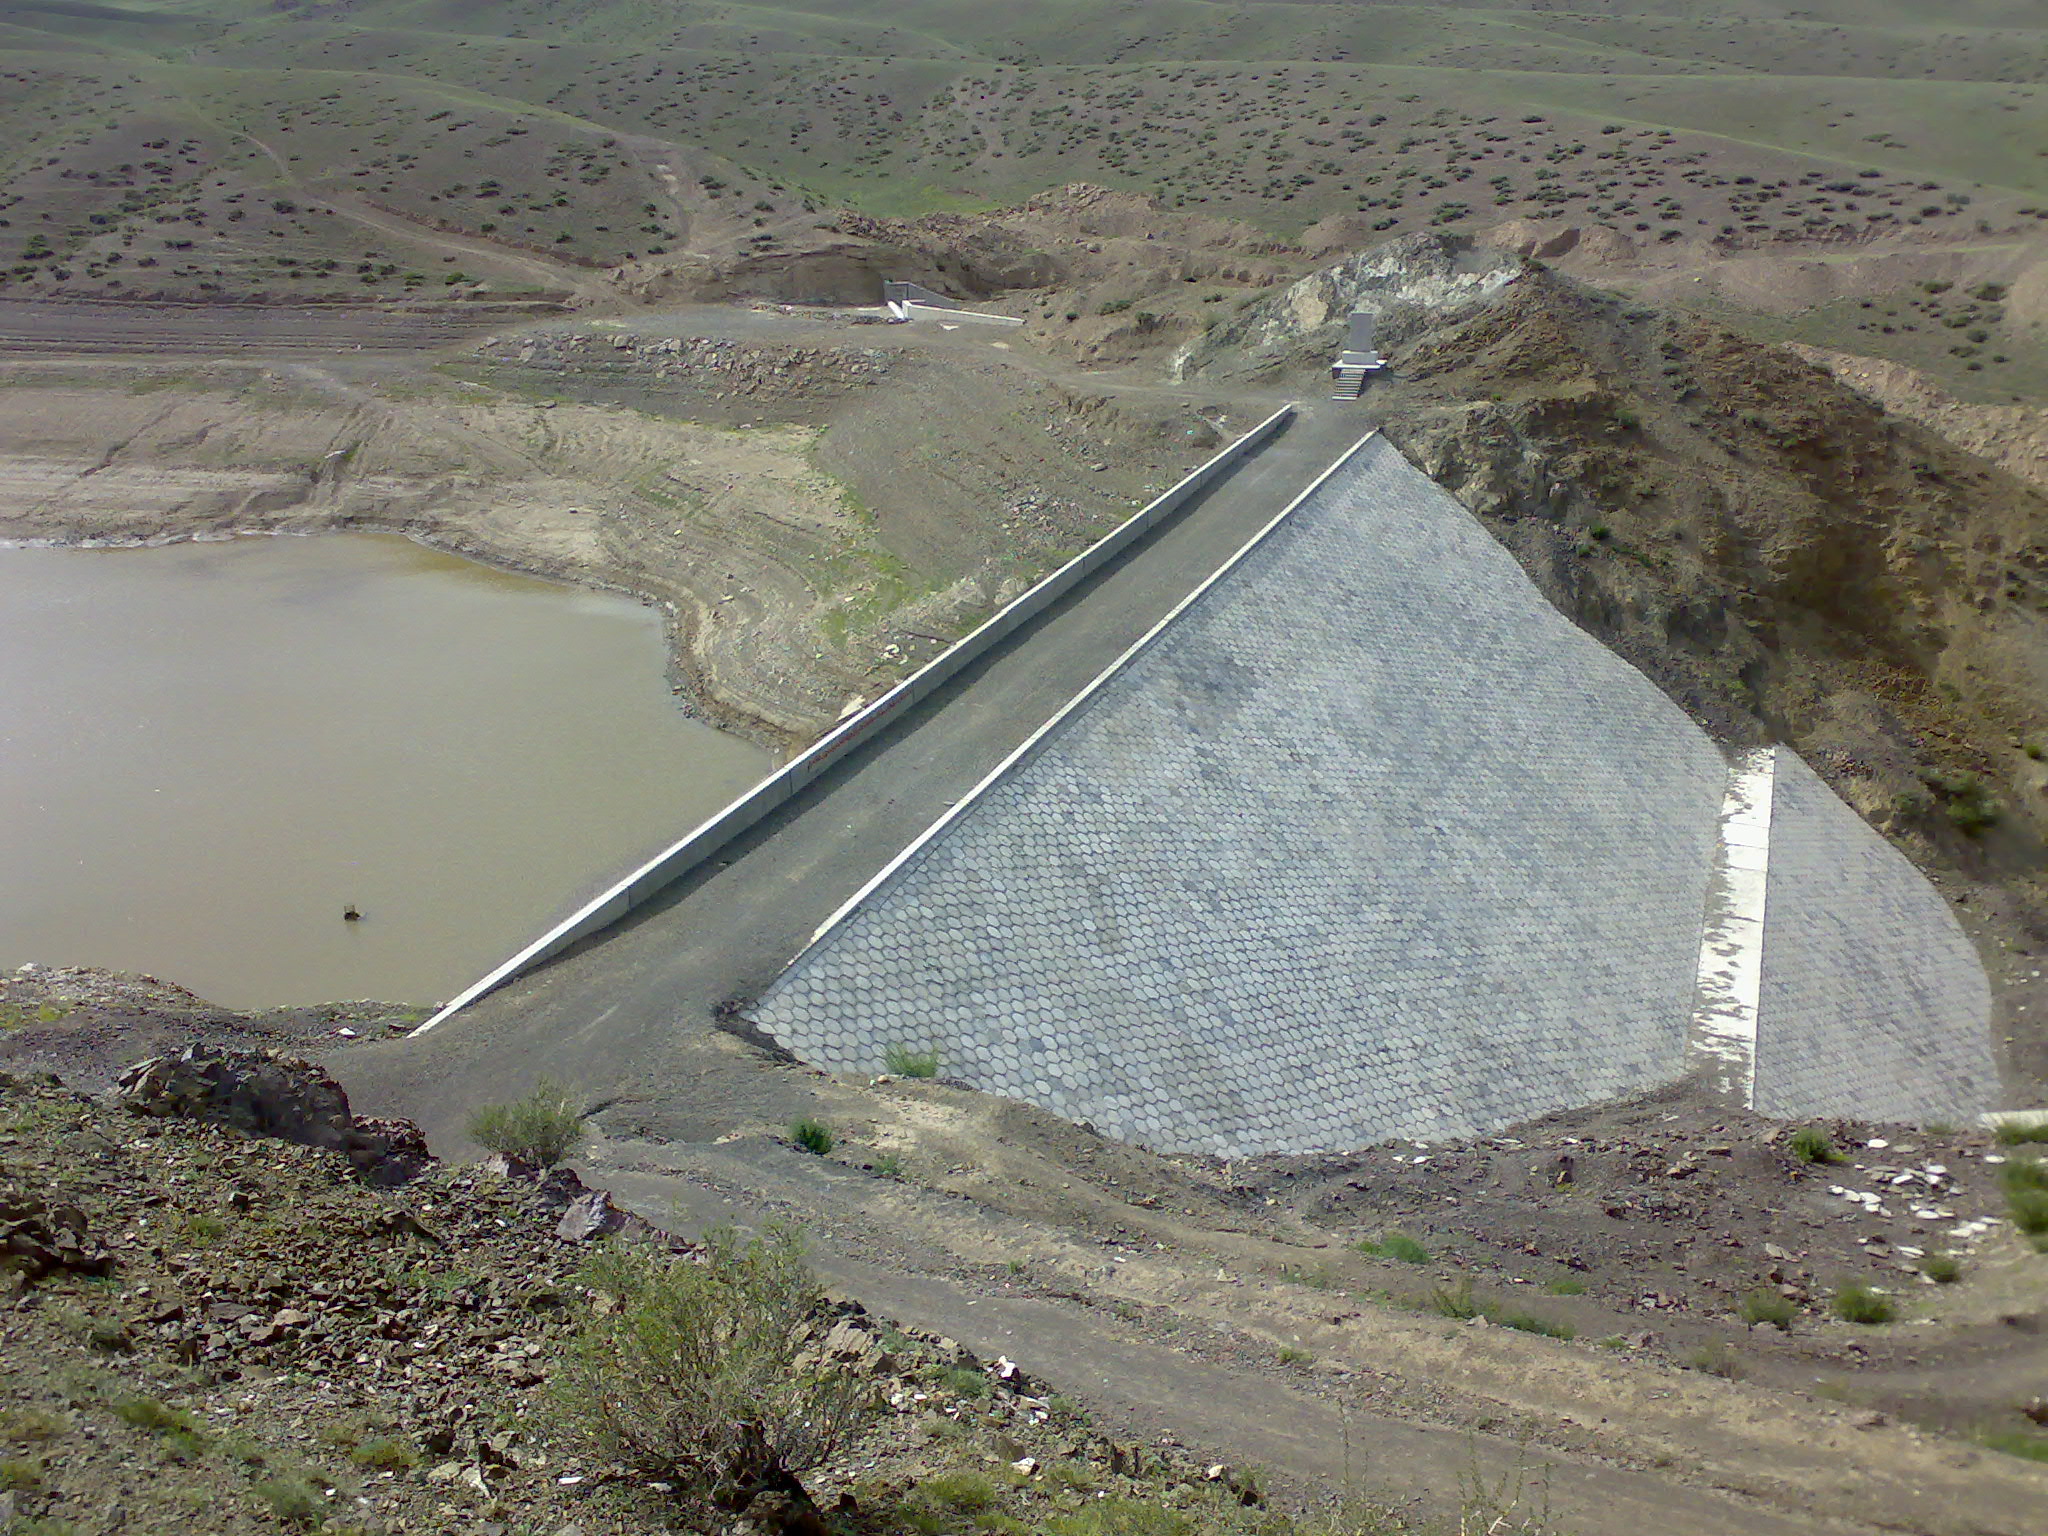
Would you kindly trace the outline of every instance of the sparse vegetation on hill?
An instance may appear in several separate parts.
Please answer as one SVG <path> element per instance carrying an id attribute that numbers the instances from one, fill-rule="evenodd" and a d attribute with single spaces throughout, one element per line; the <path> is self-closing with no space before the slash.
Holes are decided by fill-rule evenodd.
<path id="1" fill-rule="evenodd" d="M 833 13 L 757 7 L 744 25 L 717 6 L 561 8 L 538 0 L 494 11 L 372 2 L 341 13 L 254 18 L 225 3 L 182 11 L 21 9 L 11 19 L 22 49 L 0 77 L 0 120 L 17 152 L 0 188 L 0 292 L 389 299 L 435 291 L 578 289 L 580 270 L 772 249 L 834 203 L 892 215 L 985 207 L 1082 177 L 1186 207 L 1249 219 L 1285 237 L 1335 215 L 1381 233 L 1561 214 L 1652 248 L 1680 241 L 1737 249 L 1791 236 L 1855 244 L 1874 234 L 2030 226 L 2048 204 L 2040 160 L 2048 35 L 1986 9 L 1991 30 L 1930 31 L 1885 17 L 1825 19 L 1779 6 L 1714 17 L 1666 5 L 1626 18 L 1508 9 L 1171 4 L 1130 11 L 932 3 L 909 18 L 874 0 Z"/>
<path id="2" fill-rule="evenodd" d="M 720 1228 L 695 1245 L 649 1235 L 597 1244 L 560 1218 L 579 1184 L 434 1166 L 396 1193 L 358 1183 L 340 1156 L 180 1117 L 144 1120 L 57 1087 L 0 1073 L 0 1209 L 12 1298 L 0 1319 L 0 1518 L 31 1536 L 83 1530 L 117 1507 L 122 1528 L 240 1536 L 281 1529 L 349 1536 L 432 1536 L 473 1527 L 631 1536 L 653 1531 L 798 1536 L 828 1528 L 847 1536 L 1042 1530 L 1080 1536 L 1403 1536 L 1420 1528 L 1410 1514 L 1354 1495 L 1324 1516 L 1270 1510 L 1253 1479 L 1172 1449 L 1111 1441 L 1008 1361 L 988 1366 L 956 1344 L 826 1299 L 786 1229 L 751 1238 Z M 1480 1482 L 1467 1491 L 1463 1519 L 1521 1521 L 1538 1510 L 1538 1489 Z"/>

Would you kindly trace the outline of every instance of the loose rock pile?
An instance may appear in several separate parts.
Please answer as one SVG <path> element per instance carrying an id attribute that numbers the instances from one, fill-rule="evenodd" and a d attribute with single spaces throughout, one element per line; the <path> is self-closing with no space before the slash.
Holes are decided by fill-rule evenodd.
<path id="1" fill-rule="evenodd" d="M 883 379 L 897 362 L 897 354 L 885 349 L 761 346 L 720 339 L 549 332 L 513 338 L 492 338 L 477 349 L 489 361 L 551 371 L 573 371 L 587 381 L 658 380 L 706 391 L 721 400 L 735 397 L 803 400 L 835 398 Z"/>
<path id="2" fill-rule="evenodd" d="M 177 1529 L 191 1536 L 278 1530 L 280 1518 L 378 1536 L 633 1535 L 695 1529 L 669 1489 L 597 1455 L 554 1413 L 547 1378 L 589 1304 L 577 1273 L 596 1240 L 614 1233 L 697 1252 L 638 1221 L 566 1168 L 542 1171 L 502 1161 L 452 1168 L 348 1113 L 341 1091 L 308 1063 L 198 1049 L 131 1069 L 116 1104 L 70 1092 L 52 1080 L 0 1075 L 0 1264 L 14 1275 L 14 1304 L 0 1307 L 0 1440 L 17 1446 L 16 1482 L 0 1515 L 101 1529 Z M 804 1483 L 844 1531 L 896 1531 L 927 1478 L 967 1466 L 1003 1470 L 1020 1509 L 1073 1499 L 1074 1476 L 1113 1491 L 1179 1499 L 1257 1496 L 1250 1484 L 1176 1450 L 1114 1443 L 1092 1432 L 1011 1360 L 982 1361 L 951 1339 L 893 1325 L 837 1302 L 804 1363 L 871 1379 L 881 1414 L 875 1428 Z M 785 1536 L 818 1516 L 808 1503 L 760 1499 L 722 1536 Z M 401 1189 L 364 1179 L 350 1150 L 381 1137 L 387 1155 L 419 1160 Z"/>
<path id="3" fill-rule="evenodd" d="M 258 1136 L 272 1137 L 343 1154 L 358 1174 L 377 1185 L 399 1185 L 417 1176 L 431 1160 L 423 1135 L 411 1122 L 361 1119 L 352 1115 L 345 1092 L 316 1065 L 296 1058 L 202 1045 L 192 1045 L 178 1054 L 141 1061 L 119 1078 L 114 1099 L 139 1114 L 209 1120 Z"/>

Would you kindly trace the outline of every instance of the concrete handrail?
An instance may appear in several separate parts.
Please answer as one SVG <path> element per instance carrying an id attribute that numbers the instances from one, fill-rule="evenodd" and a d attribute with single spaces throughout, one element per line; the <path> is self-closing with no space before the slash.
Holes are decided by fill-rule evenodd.
<path id="1" fill-rule="evenodd" d="M 818 741 L 635 871 L 627 875 L 460 993 L 413 1031 L 415 1036 L 437 1026 L 469 1003 L 631 912 L 814 782 L 834 763 L 869 741 L 968 665 L 1142 539 L 1279 430 L 1297 408 L 1290 402 L 1263 420 L 1108 534 L 1018 596 L 916 672 L 825 733 Z"/>

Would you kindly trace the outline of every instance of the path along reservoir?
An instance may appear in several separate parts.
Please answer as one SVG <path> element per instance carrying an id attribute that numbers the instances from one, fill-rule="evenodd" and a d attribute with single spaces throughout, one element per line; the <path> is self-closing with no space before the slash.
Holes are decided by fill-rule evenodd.
<path id="1" fill-rule="evenodd" d="M 771 766 L 768 753 L 682 714 L 666 686 L 663 626 L 657 613 L 626 598 L 574 590 L 432 552 L 396 536 L 249 538 L 146 549 L 0 549 L 0 964 L 88 965 L 149 973 L 236 1008 L 367 998 L 424 1004 L 448 997 L 559 914 L 755 782 Z"/>

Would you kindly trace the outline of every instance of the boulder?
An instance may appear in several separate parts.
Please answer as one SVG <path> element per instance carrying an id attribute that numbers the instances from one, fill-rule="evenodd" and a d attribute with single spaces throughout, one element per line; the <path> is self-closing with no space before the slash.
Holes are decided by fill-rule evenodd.
<path id="1" fill-rule="evenodd" d="M 629 1214 L 614 1204 L 608 1192 L 598 1189 L 589 1191 L 570 1203 L 564 1211 L 556 1228 L 558 1237 L 572 1241 L 591 1241 L 620 1231 L 628 1224 Z"/>

